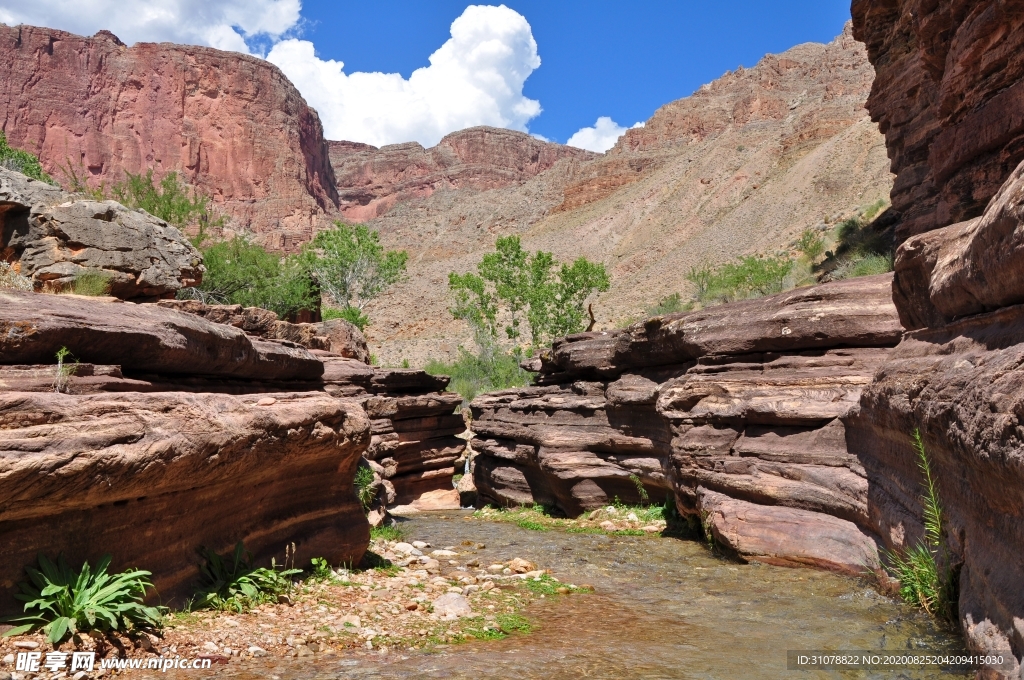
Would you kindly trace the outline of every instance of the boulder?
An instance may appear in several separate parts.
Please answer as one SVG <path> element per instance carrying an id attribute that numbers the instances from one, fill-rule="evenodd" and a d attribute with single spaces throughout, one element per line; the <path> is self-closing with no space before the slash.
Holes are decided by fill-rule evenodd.
<path id="1" fill-rule="evenodd" d="M 327 349 L 333 353 L 369 364 L 370 356 L 364 335 L 355 325 L 343 319 L 333 319 L 316 324 L 318 335 L 328 338 L 328 345 Z"/>
<path id="2" fill-rule="evenodd" d="M 283 565 L 286 545 L 296 544 L 296 564 L 308 564 L 311 557 L 325 557 L 334 564 L 360 561 L 369 541 L 368 526 L 352 490 L 356 466 L 369 441 L 370 423 L 358 404 L 315 393 L 276 394 L 274 399 L 174 392 L 73 395 L 0 391 L 0 614 L 11 614 L 21 609 L 9 596 L 39 552 L 55 557 L 61 551 L 74 563 L 112 553 L 114 571 L 133 567 L 150 570 L 163 604 L 182 604 L 197 579 L 196 551 L 201 545 L 223 553 L 242 540 L 260 565 L 269 566 L 271 556 Z"/>
<path id="3" fill-rule="evenodd" d="M 0 290 L 0 362 L 11 364 L 53 364 L 56 352 L 65 346 L 74 358 L 82 362 L 122 366 L 123 370 L 136 373 L 217 376 L 254 380 L 318 380 L 323 373 L 323 363 L 304 349 L 250 338 L 241 330 L 154 305 L 144 305 L 77 296 L 45 294 Z"/>
<path id="4" fill-rule="evenodd" d="M 0 258 L 15 264 L 19 272 L 32 280 L 36 289 L 63 290 L 82 274 L 99 272 L 109 280 L 110 294 L 122 299 L 153 299 L 173 297 L 178 289 L 199 284 L 204 270 L 201 255 L 178 229 L 143 211 L 129 209 L 116 202 L 87 200 L 68 195 L 45 183 L 30 179 L 18 173 L 0 168 Z"/>

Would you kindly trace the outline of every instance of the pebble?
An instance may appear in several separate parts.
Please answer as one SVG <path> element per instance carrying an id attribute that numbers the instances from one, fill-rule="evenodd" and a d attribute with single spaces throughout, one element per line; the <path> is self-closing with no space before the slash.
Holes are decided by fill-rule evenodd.
<path id="1" fill-rule="evenodd" d="M 413 541 L 412 546 L 417 549 L 422 550 L 431 547 L 429 543 L 422 541 Z"/>
<path id="2" fill-rule="evenodd" d="M 267 656 L 268 652 L 260 647 L 254 645 L 249 647 L 247 651 L 254 657 L 262 657 Z"/>
<path id="3" fill-rule="evenodd" d="M 4 671 L 0 671 L 0 680 L 11 680 L 11 673 Z"/>
<path id="4" fill-rule="evenodd" d="M 15 663 L 16 658 L 14 654 L 7 654 L 2 660 L 4 664 L 9 665 Z"/>
<path id="5" fill-rule="evenodd" d="M 638 517 L 635 513 L 631 512 L 627 515 L 626 519 L 630 521 L 636 522 L 640 521 Z"/>
<path id="6" fill-rule="evenodd" d="M 340 618 L 339 623 L 343 626 L 347 625 L 352 627 L 359 628 L 361 627 L 361 620 L 359 616 L 349 614 L 351 615 L 346 615 Z"/>
<path id="7" fill-rule="evenodd" d="M 72 676 L 72 680 L 82 680 L 87 677 L 88 673 L 83 670 L 76 673 Z"/>
<path id="8" fill-rule="evenodd" d="M 452 619 L 464 616 L 472 616 L 472 611 L 469 602 L 461 593 L 450 592 L 441 596 L 433 601 L 434 613 L 439 617 L 445 619 Z"/>
<path id="9" fill-rule="evenodd" d="M 506 567 L 502 564 L 493 564 L 487 567 L 487 571 L 493 573 L 501 573 Z"/>
<path id="10" fill-rule="evenodd" d="M 453 557 L 459 554 L 454 551 L 445 549 L 435 550 L 430 553 L 432 557 Z"/>
<path id="11" fill-rule="evenodd" d="M 20 649 L 25 649 L 32 650 L 36 649 L 40 646 L 38 642 L 32 641 L 18 641 L 14 643 L 14 647 Z"/>
<path id="12" fill-rule="evenodd" d="M 509 564 L 509 568 L 516 573 L 526 573 L 537 569 L 536 565 L 524 559 L 516 557 Z"/>
<path id="13" fill-rule="evenodd" d="M 269 397 L 265 397 L 257 400 L 257 406 L 270 406 L 276 403 L 277 401 L 276 399 Z"/>
<path id="14" fill-rule="evenodd" d="M 202 644 L 202 649 L 209 652 L 215 652 L 219 651 L 218 645 L 211 641 L 208 641 Z"/>

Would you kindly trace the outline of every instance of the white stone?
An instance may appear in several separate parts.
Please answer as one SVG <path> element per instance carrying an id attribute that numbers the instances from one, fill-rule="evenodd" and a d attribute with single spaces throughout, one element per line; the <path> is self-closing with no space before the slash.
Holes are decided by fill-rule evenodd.
<path id="1" fill-rule="evenodd" d="M 412 546 L 416 548 L 422 550 L 431 547 L 429 543 L 422 541 L 413 541 Z"/>
<path id="2" fill-rule="evenodd" d="M 454 619 L 460 617 L 472 615 L 472 610 L 468 601 L 461 593 L 450 592 L 441 596 L 433 601 L 434 614 L 443 619 Z"/>

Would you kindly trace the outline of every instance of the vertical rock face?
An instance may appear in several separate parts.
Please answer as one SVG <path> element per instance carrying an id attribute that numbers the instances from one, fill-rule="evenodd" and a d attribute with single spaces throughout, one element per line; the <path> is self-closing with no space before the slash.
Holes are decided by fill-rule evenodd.
<path id="1" fill-rule="evenodd" d="M 123 180 L 125 172 L 142 173 L 151 168 L 158 179 L 171 170 L 214 200 L 214 208 L 261 235 L 262 242 L 273 248 L 291 248 L 310 237 L 312 226 L 326 213 L 337 211 L 337 193 L 319 118 L 279 69 L 264 60 L 203 47 L 140 43 L 129 48 L 107 31 L 88 38 L 52 29 L 23 26 L 0 26 L 0 123 L 11 144 L 37 154 L 47 171 L 63 183 L 72 172 L 94 187 Z"/>
<path id="2" fill-rule="evenodd" d="M 865 44 L 877 74 L 867 107 L 885 135 L 896 179 L 892 194 L 893 207 L 904 215 L 897 231 L 900 239 L 978 216 L 1024 155 L 1024 64 L 1018 56 L 1024 47 L 1024 6 L 1016 0 L 853 0 L 854 35 Z"/>
<path id="3" fill-rule="evenodd" d="M 680 513 L 704 521 L 717 540 L 746 558 L 781 564 L 818 566 L 855 573 L 877 565 L 873 524 L 868 512 L 868 482 L 862 465 L 846 447 L 846 422 L 857 412 L 860 395 L 902 334 L 890 293 L 891 275 L 881 275 L 800 289 L 767 298 L 650 319 L 621 331 L 575 335 L 558 342 L 536 362 L 539 386 L 484 395 L 472 402 L 476 485 L 482 497 L 503 505 L 538 502 L 557 506 L 572 515 L 618 499 L 639 502 L 641 486 L 652 500 L 671 494 Z"/>
<path id="4" fill-rule="evenodd" d="M 330 142 L 330 158 L 337 178 L 341 212 L 346 218 L 356 221 L 367 221 L 385 213 L 398 202 L 427 197 L 441 188 L 488 190 L 518 184 L 546 170 L 563 158 L 592 159 L 596 154 L 576 148 L 541 141 L 521 132 L 488 127 L 473 127 L 447 135 L 435 147 L 425 149 L 417 143 L 397 144 L 380 148 L 352 142 Z"/>

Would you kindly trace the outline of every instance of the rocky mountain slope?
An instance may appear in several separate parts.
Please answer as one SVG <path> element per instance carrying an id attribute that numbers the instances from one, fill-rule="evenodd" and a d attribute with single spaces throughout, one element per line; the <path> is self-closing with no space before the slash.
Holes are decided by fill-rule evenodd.
<path id="1" fill-rule="evenodd" d="M 410 279 L 371 305 L 368 338 L 384 361 L 392 363 L 453 354 L 460 343 L 470 343 L 468 333 L 447 316 L 446 284 L 448 271 L 469 271 L 500 235 L 520 234 L 527 246 L 552 251 L 562 260 L 583 256 L 608 264 L 613 287 L 594 304 L 599 327 L 613 327 L 669 293 L 688 291 L 685 272 L 704 261 L 721 262 L 746 253 L 773 251 L 787 247 L 802 231 L 887 196 L 891 185 L 883 140 L 863 107 L 874 77 L 864 49 L 848 31 L 827 45 L 805 44 L 763 59 L 754 67 L 729 73 L 688 97 L 660 108 L 642 129 L 630 130 L 610 152 L 595 158 L 567 157 L 527 181 L 494 190 L 481 186 L 439 186 L 428 196 L 401 197 L 388 211 L 369 221 L 389 246 L 410 250 Z M 336 165 L 340 196 L 356 194 L 361 186 L 389 183 L 388 173 L 372 181 L 357 173 L 358 183 L 350 178 L 348 160 Z"/>
<path id="2" fill-rule="evenodd" d="M 216 210 L 233 218 L 233 227 L 253 230 L 266 246 L 283 249 L 308 240 L 325 213 L 336 213 L 338 197 L 319 118 L 278 68 L 261 59 L 203 47 L 140 43 L 128 48 L 105 30 L 88 39 L 50 28 L 0 25 L 0 124 L 12 145 L 38 155 L 46 171 L 67 186 L 72 171 L 93 187 L 124 180 L 124 172 L 140 173 L 152 168 L 158 178 L 173 170 L 213 199 Z"/>

